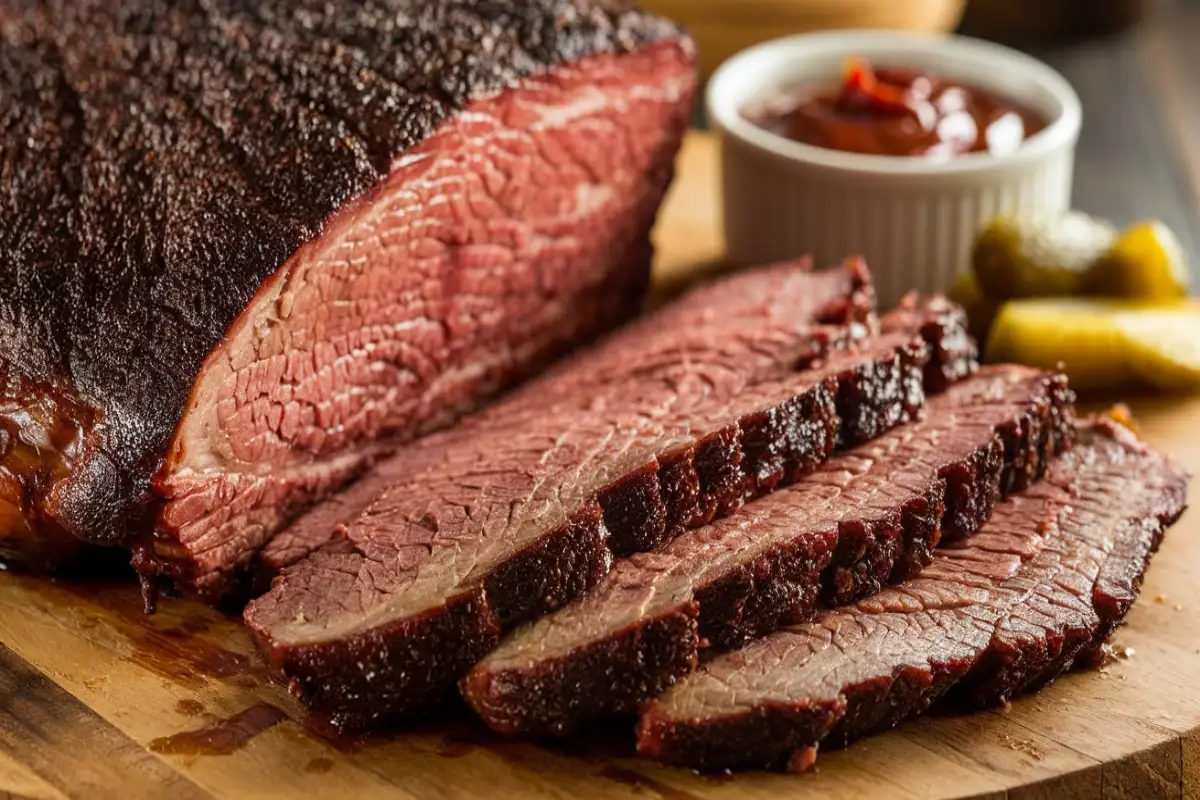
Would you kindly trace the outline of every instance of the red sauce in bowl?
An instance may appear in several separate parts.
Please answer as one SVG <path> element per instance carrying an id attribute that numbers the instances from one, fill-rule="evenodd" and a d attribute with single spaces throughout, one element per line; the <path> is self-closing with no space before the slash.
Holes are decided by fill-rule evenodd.
<path id="1" fill-rule="evenodd" d="M 774 99 L 745 113 L 747 119 L 766 130 L 796 141 L 833 150 L 865 154 L 920 157 L 943 161 L 965 153 L 984 152 L 1002 156 L 1016 151 L 1026 139 L 1045 128 L 1047 122 L 1037 114 L 991 92 L 912 69 L 888 67 L 875 70 L 862 59 L 849 61 L 842 84 L 835 86 L 797 86 Z"/>

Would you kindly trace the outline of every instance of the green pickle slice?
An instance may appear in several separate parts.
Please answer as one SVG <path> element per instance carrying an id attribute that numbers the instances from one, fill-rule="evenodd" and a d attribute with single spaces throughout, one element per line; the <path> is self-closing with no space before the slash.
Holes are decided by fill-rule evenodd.
<path id="1" fill-rule="evenodd" d="M 1111 225 L 1080 212 L 1040 217 L 999 217 L 984 227 L 976 238 L 972 254 L 972 267 L 983 294 L 997 301 L 1022 298 L 1066 296 L 1082 292 L 1093 264 L 1112 246 L 1118 235 Z"/>
<path id="2" fill-rule="evenodd" d="M 1179 240 L 1170 228 L 1161 222 L 1148 221 L 1136 224 L 1125 230 L 1093 266 L 1088 275 L 1087 288 L 1092 294 L 1133 299 L 1158 300 L 1173 300 L 1187 296 L 1192 280 L 1186 252 Z"/>

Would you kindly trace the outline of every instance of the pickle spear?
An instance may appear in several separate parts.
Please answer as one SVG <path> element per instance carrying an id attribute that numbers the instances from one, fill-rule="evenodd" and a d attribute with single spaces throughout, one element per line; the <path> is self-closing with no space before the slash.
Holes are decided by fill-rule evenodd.
<path id="1" fill-rule="evenodd" d="M 1194 391 L 1200 388 L 1200 314 L 1193 305 L 1190 313 L 1182 313 L 1179 306 L 1120 314 L 1117 320 L 1127 347 L 1127 359 L 1134 374 L 1148 385 L 1167 391 Z"/>
<path id="2" fill-rule="evenodd" d="M 1085 391 L 1139 384 L 1172 391 L 1200 389 L 1200 305 L 1193 301 L 1178 301 L 1168 304 L 1090 298 L 1082 299 L 1049 299 L 1010 301 L 1002 307 L 993 324 L 985 352 L 989 361 L 1011 361 L 1051 369 L 1061 364 L 1074 388 Z"/>

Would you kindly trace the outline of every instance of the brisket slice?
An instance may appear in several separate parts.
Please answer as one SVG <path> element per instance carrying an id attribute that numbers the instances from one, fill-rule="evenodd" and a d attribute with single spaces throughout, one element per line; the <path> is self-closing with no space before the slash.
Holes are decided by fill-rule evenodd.
<path id="1" fill-rule="evenodd" d="M 465 697 L 490 727 L 508 734 L 567 734 L 595 716 L 632 712 L 695 668 L 702 641 L 724 650 L 811 616 L 817 603 L 845 604 L 873 594 L 885 583 L 911 577 L 928 563 L 941 536 L 969 536 L 983 524 L 1000 495 L 1026 487 L 1039 473 L 1047 456 L 1060 452 L 1072 433 L 1071 394 L 1063 377 L 1020 367 L 987 368 L 928 401 L 921 419 L 827 462 L 812 474 L 704 528 L 686 533 L 656 552 L 635 555 L 618 562 L 598 586 L 573 604 L 513 632 L 472 670 L 461 686 Z"/>
<path id="2" fill-rule="evenodd" d="M 213 595 L 291 515 L 367 467 L 386 446 L 445 424 L 564 351 L 635 313 L 648 278 L 651 227 L 691 111 L 694 48 L 676 27 L 614 0 L 378 0 L 348 8 L 321 0 L 94 0 L 88 3 L 28 0 L 0 14 L 0 148 L 0 475 L 0 555 L 65 553 L 70 536 L 101 544 L 144 543 L 140 564 Z"/>
<path id="3" fill-rule="evenodd" d="M 1081 431 L 1079 445 L 1049 465 L 1044 480 L 997 507 L 989 523 L 974 538 L 941 552 L 919 577 L 852 606 L 822 613 L 811 623 L 794 626 L 713 660 L 666 692 L 644 712 L 637 729 L 640 753 L 666 762 L 704 769 L 787 766 L 800 769 L 811 763 L 819 742 L 840 745 L 920 713 L 949 691 L 978 704 L 992 704 L 1046 683 L 1084 658 L 1110 635 L 1134 602 L 1144 570 L 1165 529 L 1181 514 L 1186 504 L 1187 474 L 1115 423 L 1103 420 Z"/>
<path id="4" fill-rule="evenodd" d="M 853 260 L 838 268 L 810 274 L 807 261 L 753 271 L 696 288 L 671 304 L 624 327 L 596 345 L 570 357 L 485 412 L 479 424 L 490 427 L 502 424 L 513 427 L 540 416 L 555 399 L 585 394 L 597 409 L 616 401 L 634 410 L 664 408 L 689 389 L 670 375 L 687 362 L 712 364 L 707 370 L 695 368 L 688 380 L 708 380 L 717 398 L 732 397 L 750 381 L 791 367 L 798 359 L 819 357 L 827 348 L 859 335 L 847 326 L 871 324 L 873 301 L 870 276 L 862 262 Z M 383 491 L 413 472 L 407 451 L 381 462 L 345 491 L 312 509 L 275 537 L 261 552 L 261 571 L 267 579 L 338 537 Z M 654 538 L 637 543 L 615 543 L 616 549 L 630 551 L 650 548 L 667 533 L 666 520 L 636 535 Z M 623 525 L 610 518 L 609 529 L 630 530 L 633 522 Z"/>
<path id="5" fill-rule="evenodd" d="M 406 449 L 413 470 L 407 479 L 388 488 L 329 547 L 284 570 L 267 594 L 248 605 L 245 617 L 270 661 L 287 677 L 294 692 L 321 715 L 344 727 L 366 727 L 443 700 L 472 665 L 498 643 L 501 632 L 558 607 L 581 594 L 608 571 L 614 554 L 653 547 L 687 527 L 702 525 L 754 495 L 813 470 L 829 454 L 840 431 L 839 407 L 846 401 L 875 406 L 875 411 L 852 415 L 877 427 L 911 418 L 923 400 L 921 377 L 928 348 L 919 335 L 895 333 L 832 351 L 811 369 L 780 371 L 755 381 L 731 381 L 747 353 L 718 338 L 706 358 L 698 351 L 647 371 L 636 387 L 580 382 L 560 374 L 552 377 L 574 387 L 561 395 L 522 388 L 512 402 L 528 403 L 528 414 L 482 414 Z M 626 352 L 629 366 L 638 364 L 639 342 Z"/>
<path id="6" fill-rule="evenodd" d="M 898 307 L 886 315 L 881 322 L 882 332 L 919 329 L 931 348 L 930 357 L 925 374 L 925 386 L 930 393 L 940 392 L 973 372 L 978 359 L 978 346 L 968 332 L 965 310 L 940 295 L 923 299 L 916 293 L 908 293 L 901 301 Z"/>

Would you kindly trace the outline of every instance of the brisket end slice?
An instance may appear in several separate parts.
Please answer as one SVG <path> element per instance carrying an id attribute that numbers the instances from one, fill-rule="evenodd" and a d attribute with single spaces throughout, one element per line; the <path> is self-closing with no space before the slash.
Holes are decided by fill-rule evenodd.
<path id="1" fill-rule="evenodd" d="M 920 576 L 852 606 L 822 613 L 810 623 L 793 626 L 714 660 L 667 691 L 644 711 L 638 726 L 638 751 L 659 760 L 700 769 L 806 766 L 819 744 L 840 745 L 918 714 L 947 693 L 988 704 L 1043 684 L 1080 661 L 1119 625 L 1137 593 L 1146 564 L 1165 531 L 1185 508 L 1188 475 L 1117 424 L 1101 420 L 1082 430 L 1079 444 L 1048 466 L 1044 480 L 1000 505 L 979 535 L 942 551 Z"/>
<path id="2" fill-rule="evenodd" d="M 83 3 L 25 3 L 0 18 L 0 94 L 8 99 L 2 137 L 0 319 L 0 554 L 67 552 L 67 536 L 102 544 L 143 544 L 139 562 L 209 596 L 218 595 L 279 527 L 312 502 L 359 474 L 396 442 L 436 429 L 636 312 L 649 277 L 651 228 L 688 120 L 694 79 L 694 47 L 675 26 L 612 0 L 528 0 L 480 3 L 457 0 L 384 1 L 354 13 L 321 1 L 100 0 Z"/>
<path id="3" fill-rule="evenodd" d="M 429 684 L 424 652 L 378 631 L 406 631 L 404 619 L 441 619 L 444 600 L 477 591 L 487 607 L 478 612 L 505 628 L 562 606 L 608 570 L 613 552 L 653 544 L 739 506 L 746 497 L 809 472 L 827 457 L 840 431 L 835 399 L 845 383 L 859 384 L 866 402 L 902 403 L 896 395 L 868 389 L 878 375 L 919 376 L 929 348 L 916 331 L 861 341 L 854 332 L 862 326 L 806 323 L 784 306 L 776 317 L 757 310 L 746 320 L 752 335 L 711 335 L 721 306 L 780 280 L 812 283 L 826 277 L 768 271 L 742 275 L 647 318 L 636 337 L 620 334 L 453 429 L 428 437 L 405 449 L 409 477 L 384 487 L 363 513 L 344 528 L 339 544 L 283 570 L 268 593 L 248 606 L 245 616 L 268 657 L 312 709 L 348 727 L 369 726 L 436 703 L 499 637 L 461 643 L 459 670 L 445 669 Z M 315 673 L 309 668 L 308 649 L 333 652 L 341 646 L 348 656 L 341 669 Z M 594 502 L 602 511 L 604 530 L 580 524 L 579 513 Z M 692 310 L 700 314 L 693 324 L 676 324 Z"/>
<path id="4" fill-rule="evenodd" d="M 1072 437 L 1071 396 L 1063 376 L 1008 366 L 985 369 L 928 401 L 922 419 L 833 459 L 805 478 L 702 529 L 685 534 L 660 550 L 621 560 L 593 591 L 568 607 L 513 632 L 463 679 L 463 694 L 490 727 L 507 734 L 568 734 L 594 717 L 633 712 L 695 667 L 701 641 L 721 651 L 810 616 L 818 603 L 841 604 L 867 597 L 889 582 L 911 577 L 931 561 L 939 537 L 962 538 L 980 529 L 1005 487 L 1025 484 L 1011 478 L 1063 450 Z"/>

